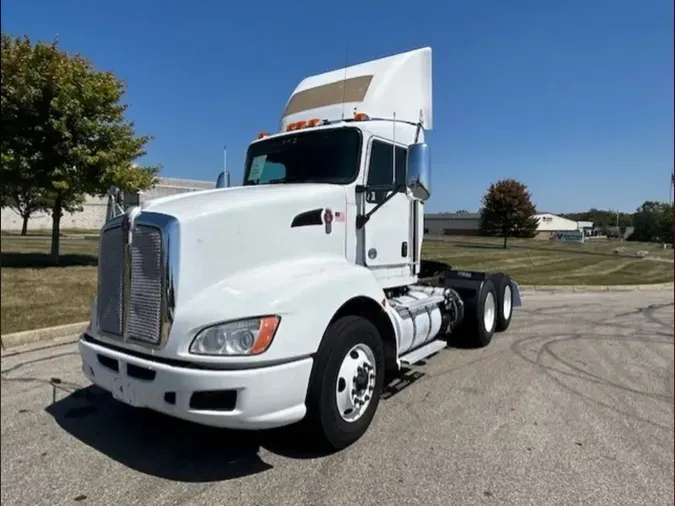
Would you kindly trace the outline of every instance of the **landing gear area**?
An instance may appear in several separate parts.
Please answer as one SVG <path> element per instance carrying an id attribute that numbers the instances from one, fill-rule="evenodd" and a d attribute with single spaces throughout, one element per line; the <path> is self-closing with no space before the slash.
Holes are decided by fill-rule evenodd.
<path id="1" fill-rule="evenodd" d="M 487 346 L 492 340 L 495 333 L 506 331 L 510 325 L 514 306 L 521 304 L 519 294 L 514 301 L 513 281 L 507 274 L 463 271 L 454 271 L 449 265 L 438 262 L 422 262 L 422 270 L 420 282 L 433 286 L 437 286 L 449 288 L 457 292 L 464 306 L 463 316 L 457 326 L 448 337 L 454 344 L 477 348 Z"/>

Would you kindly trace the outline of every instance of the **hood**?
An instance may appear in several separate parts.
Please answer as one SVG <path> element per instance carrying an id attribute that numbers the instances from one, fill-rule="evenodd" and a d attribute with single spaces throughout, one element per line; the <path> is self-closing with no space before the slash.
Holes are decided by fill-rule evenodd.
<path id="1" fill-rule="evenodd" d="M 335 220 L 328 226 L 324 221 L 324 209 L 330 209 L 334 215 L 346 212 L 346 188 L 336 185 L 308 184 L 280 184 L 236 187 L 186 193 L 157 199 L 143 204 L 141 212 L 156 212 L 176 217 L 180 224 L 180 258 L 178 292 L 178 300 L 191 299 L 205 289 L 246 271 L 278 263 L 285 263 L 310 257 L 324 257 L 345 258 L 346 236 L 346 222 Z"/>

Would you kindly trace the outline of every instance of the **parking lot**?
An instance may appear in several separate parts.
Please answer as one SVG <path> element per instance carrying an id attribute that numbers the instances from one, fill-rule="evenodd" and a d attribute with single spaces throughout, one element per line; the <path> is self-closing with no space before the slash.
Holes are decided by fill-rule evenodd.
<path id="1" fill-rule="evenodd" d="M 211 430 L 122 406 L 86 383 L 74 343 L 20 353 L 5 352 L 2 359 L 2 504 L 7 506 L 75 504 L 200 505 L 414 505 L 670 505 L 673 501 L 673 292 L 630 292 L 584 294 L 526 294 L 525 307 L 517 310 L 511 328 L 483 350 L 448 348 L 405 376 L 406 385 L 390 386 L 367 436 L 350 448 L 332 456 L 317 455 L 302 442 L 303 434 L 295 429 L 250 433 Z M 61 380 L 56 388 L 49 383 L 53 377 Z"/>

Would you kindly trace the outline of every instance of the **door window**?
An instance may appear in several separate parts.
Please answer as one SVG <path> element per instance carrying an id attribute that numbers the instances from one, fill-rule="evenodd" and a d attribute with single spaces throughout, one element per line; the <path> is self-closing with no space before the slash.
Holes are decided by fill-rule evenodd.
<path id="1" fill-rule="evenodd" d="M 405 183 L 407 155 L 407 149 L 396 145 L 395 163 L 396 162 L 394 171 L 394 152 L 392 144 L 378 140 L 373 140 L 371 147 L 370 158 L 368 172 L 367 186 L 388 186 L 393 184 L 397 186 Z M 378 203 L 382 201 L 389 192 L 386 190 L 374 190 L 368 192 L 367 198 L 367 202 L 372 203 Z"/>

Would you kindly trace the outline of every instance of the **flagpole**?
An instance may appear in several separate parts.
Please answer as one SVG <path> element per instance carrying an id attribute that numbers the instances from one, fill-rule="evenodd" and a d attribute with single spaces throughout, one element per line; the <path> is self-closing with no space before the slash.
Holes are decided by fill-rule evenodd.
<path id="1" fill-rule="evenodd" d="M 225 186 L 229 188 L 230 186 L 230 174 L 227 169 L 227 148 L 228 147 L 224 146 L 223 151 L 223 170 L 225 178 Z"/>

